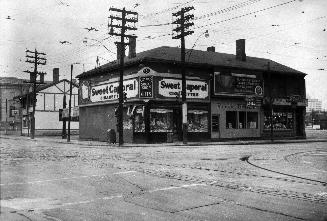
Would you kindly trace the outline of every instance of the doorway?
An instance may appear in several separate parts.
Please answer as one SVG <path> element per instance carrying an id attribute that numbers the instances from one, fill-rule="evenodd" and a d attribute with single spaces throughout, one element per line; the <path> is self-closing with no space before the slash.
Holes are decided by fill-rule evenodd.
<path id="1" fill-rule="evenodd" d="M 180 108 L 176 107 L 177 108 L 173 108 L 173 140 L 180 141 L 182 141 L 182 113 Z"/>

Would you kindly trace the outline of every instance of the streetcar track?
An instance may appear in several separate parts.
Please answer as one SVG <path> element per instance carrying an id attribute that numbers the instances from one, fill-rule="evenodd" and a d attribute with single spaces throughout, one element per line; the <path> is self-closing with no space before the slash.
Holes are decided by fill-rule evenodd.
<path id="1" fill-rule="evenodd" d="M 203 183 L 208 185 L 241 191 L 246 191 L 278 197 L 281 197 L 298 200 L 327 204 L 327 198 L 308 193 L 304 193 L 288 190 L 283 190 L 275 189 L 267 187 L 258 187 L 250 186 L 245 184 L 219 180 L 209 179 L 205 179 L 201 177 L 189 175 L 185 175 L 179 174 L 172 172 L 156 170 L 147 168 L 146 170 L 140 166 L 134 167 L 129 167 L 115 166 L 119 169 L 135 170 L 142 173 L 151 175 L 163 178 L 173 179 L 188 182 L 194 182 Z M 213 169 L 197 166 L 193 167 L 182 165 L 184 166 L 161 163 L 156 164 L 151 161 L 151 165 L 156 165 L 172 167 L 177 168 L 186 168 L 202 170 L 228 173 L 235 174 L 235 172 L 231 171 L 221 170 L 217 169 Z M 113 156 L 112 160 L 113 159 L 120 161 L 122 160 L 133 163 L 143 164 L 150 164 L 144 161 L 130 160 L 123 159 L 118 156 Z M 275 179 L 276 177 L 258 175 L 258 176 L 267 178 L 271 178 Z M 296 182 L 305 183 L 301 181 L 297 181 L 293 180 L 292 182 Z M 289 181 L 289 179 L 283 178 L 285 182 L 285 180 Z M 307 184 L 313 184 L 312 182 Z"/>
<path id="2" fill-rule="evenodd" d="M 222 169 L 216 169 L 200 166 L 196 166 L 175 164 L 161 163 L 148 162 L 132 159 L 128 159 L 117 156 L 113 157 L 117 160 L 124 160 L 128 162 L 141 164 L 145 164 L 163 166 L 177 168 L 187 168 L 192 169 L 203 170 L 209 172 L 219 172 L 219 173 L 235 175 L 251 177 L 259 178 L 263 178 L 274 179 L 278 181 L 283 181 L 287 182 L 303 184 L 314 185 L 319 185 L 326 186 L 326 183 L 321 181 L 317 183 L 317 180 L 306 180 L 312 182 L 308 182 L 302 181 L 304 180 L 299 177 L 293 176 L 290 177 L 296 178 L 301 180 L 297 180 L 283 177 L 275 177 L 267 175 L 260 175 L 237 171 L 230 171 Z M 280 175 L 288 176 L 288 174 L 282 174 Z M 272 172 L 276 172 L 274 171 L 269 171 Z"/>
<path id="3" fill-rule="evenodd" d="M 119 166 L 116 168 L 128 170 L 129 169 L 133 169 L 139 172 L 150 175 L 162 178 L 173 179 L 188 182 L 193 182 L 205 184 L 209 186 L 218 187 L 234 190 L 241 191 L 245 191 L 277 197 L 280 197 L 292 199 L 313 202 L 327 204 L 327 198 L 318 196 L 308 193 L 304 193 L 288 190 L 283 190 L 275 189 L 267 187 L 256 187 L 234 182 L 225 181 L 221 180 L 209 179 L 205 179 L 201 177 L 196 176 L 184 175 L 178 174 L 173 172 L 156 170 L 147 168 L 147 169 L 140 167 L 125 167 Z"/>
<path id="4" fill-rule="evenodd" d="M 241 160 L 246 162 L 250 165 L 260 169 L 275 173 L 291 177 L 300 179 L 314 182 L 320 183 L 324 186 L 326 186 L 327 184 L 327 182 L 322 181 L 318 180 L 311 179 L 307 178 L 294 175 L 281 172 L 273 170 L 268 169 L 254 164 L 249 161 L 249 157 L 251 156 L 245 156 L 247 157 L 242 157 Z M 284 178 L 279 178 L 282 179 Z"/>

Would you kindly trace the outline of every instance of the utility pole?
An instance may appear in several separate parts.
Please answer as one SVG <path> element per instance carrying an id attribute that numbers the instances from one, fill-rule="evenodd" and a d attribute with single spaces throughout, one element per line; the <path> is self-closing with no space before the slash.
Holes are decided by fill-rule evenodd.
<path id="1" fill-rule="evenodd" d="M 62 139 L 63 139 L 67 138 L 66 127 L 66 119 L 62 117 L 63 124 L 62 131 Z M 62 110 L 66 109 L 67 102 L 66 101 L 66 92 L 64 92 L 63 101 L 63 108 Z"/>
<path id="2" fill-rule="evenodd" d="M 34 139 L 35 133 L 35 115 L 36 95 L 36 84 L 43 84 L 44 78 L 45 73 L 41 72 L 38 72 L 37 69 L 38 65 L 45 65 L 46 63 L 46 58 L 42 57 L 39 56 L 42 55 L 46 55 L 45 53 L 37 52 L 36 48 L 34 52 L 32 51 L 26 50 L 26 58 L 27 58 L 26 62 L 35 64 L 34 65 L 34 72 L 28 71 L 23 71 L 29 73 L 30 73 L 30 82 L 28 83 L 33 83 L 33 91 L 32 100 L 33 106 L 31 120 L 31 131 L 30 136 L 31 134 L 31 139 Z M 37 78 L 37 75 L 40 75 L 40 82 L 36 82 Z M 29 60 L 29 58 L 31 59 L 33 60 Z"/>
<path id="3" fill-rule="evenodd" d="M 72 80 L 73 68 L 73 64 L 71 64 L 71 69 L 70 84 L 70 88 L 69 101 L 69 105 L 68 109 L 69 107 L 68 113 L 69 111 L 68 120 L 68 131 L 67 142 L 70 142 L 70 132 L 71 116 L 71 105 L 72 89 Z"/>
<path id="4" fill-rule="evenodd" d="M 119 134 L 119 146 L 123 145 L 124 141 L 123 140 L 123 81 L 124 65 L 125 49 L 125 45 L 129 44 L 125 42 L 125 37 L 130 38 L 136 38 L 136 35 L 130 35 L 126 34 L 126 31 L 131 30 L 137 30 L 135 24 L 138 20 L 138 14 L 139 13 L 125 10 L 125 8 L 121 9 L 113 8 L 112 7 L 108 10 L 121 14 L 121 17 L 117 16 L 110 16 L 110 24 L 107 25 L 110 29 L 109 34 L 115 36 L 120 36 L 120 42 L 114 42 L 117 46 L 117 53 L 120 52 L 120 66 L 119 85 L 118 90 L 119 98 L 118 113 L 118 117 L 117 130 Z M 121 33 L 116 33 L 113 29 L 119 29 Z M 113 24 L 114 20 L 118 21 L 118 24 Z M 133 27 L 126 25 L 128 24 L 133 24 Z"/>
<path id="5" fill-rule="evenodd" d="M 272 143 L 274 139 L 273 130 L 273 103 L 274 101 L 272 93 L 272 81 L 270 67 L 270 62 L 268 62 L 267 67 L 268 74 L 269 78 L 269 101 L 270 117 L 270 126 L 271 124 L 270 132 L 270 136 Z"/>
<path id="6" fill-rule="evenodd" d="M 173 16 L 178 18 L 173 22 L 173 24 L 177 24 L 177 28 L 173 29 L 177 34 L 178 35 L 171 37 L 174 39 L 181 39 L 181 63 L 182 85 L 182 111 L 183 133 L 183 143 L 186 144 L 187 142 L 187 132 L 188 128 L 187 115 L 186 89 L 185 63 L 185 37 L 194 33 L 194 31 L 189 30 L 190 27 L 194 25 L 194 23 L 189 21 L 195 18 L 193 14 L 185 14 L 188 12 L 195 9 L 192 5 L 192 7 L 187 7 L 181 8 L 181 10 L 175 13 L 173 13 Z"/>

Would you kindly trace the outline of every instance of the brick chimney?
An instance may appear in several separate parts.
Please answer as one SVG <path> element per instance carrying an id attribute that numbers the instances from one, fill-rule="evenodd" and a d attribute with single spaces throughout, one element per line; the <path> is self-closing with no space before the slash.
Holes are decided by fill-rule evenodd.
<path id="1" fill-rule="evenodd" d="M 239 39 L 237 40 L 236 41 L 236 60 L 242 61 L 246 61 L 245 45 L 245 39 Z"/>
<path id="2" fill-rule="evenodd" d="M 44 83 L 44 73 L 40 73 L 40 83 Z"/>
<path id="3" fill-rule="evenodd" d="M 53 83 L 55 83 L 59 82 L 59 68 L 53 68 Z"/>
<path id="4" fill-rule="evenodd" d="M 207 47 L 207 52 L 215 52 L 215 47 L 213 46 L 209 47 Z"/>
<path id="5" fill-rule="evenodd" d="M 210 52 L 216 52 L 216 48 L 213 46 L 209 47 L 207 47 L 207 51 Z"/>
<path id="6" fill-rule="evenodd" d="M 134 37 L 130 37 L 129 40 L 129 49 L 128 58 L 132 58 L 136 57 L 136 38 Z"/>

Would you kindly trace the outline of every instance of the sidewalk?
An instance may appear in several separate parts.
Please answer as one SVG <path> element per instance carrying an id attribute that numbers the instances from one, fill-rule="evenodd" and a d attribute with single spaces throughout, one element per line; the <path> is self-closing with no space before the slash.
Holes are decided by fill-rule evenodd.
<path id="1" fill-rule="evenodd" d="M 186 145 L 181 142 L 167 143 L 141 144 L 125 143 L 120 147 L 116 144 L 110 144 L 106 142 L 96 141 L 83 140 L 79 140 L 78 137 L 72 137 L 70 142 L 67 142 L 67 139 L 63 139 L 58 136 L 51 137 L 47 136 L 38 136 L 40 137 L 35 137 L 34 141 L 40 141 L 58 143 L 71 145 L 75 145 L 75 144 L 83 146 L 92 147 L 103 147 L 120 148 L 143 147 L 148 147 L 177 146 L 181 147 L 186 146 L 202 146 L 225 145 L 245 145 L 268 144 L 299 143 L 326 142 L 327 142 L 327 137 L 322 138 L 320 137 L 310 137 L 306 139 L 275 139 L 272 141 L 267 139 L 263 140 L 264 139 L 258 140 L 259 139 L 251 140 L 229 140 L 223 141 L 201 142 L 188 142 Z M 19 139 L 24 141 L 33 140 L 30 138 L 25 136 L 13 135 L 8 135 L 0 134 L 0 139 Z"/>

